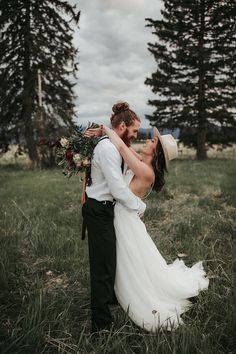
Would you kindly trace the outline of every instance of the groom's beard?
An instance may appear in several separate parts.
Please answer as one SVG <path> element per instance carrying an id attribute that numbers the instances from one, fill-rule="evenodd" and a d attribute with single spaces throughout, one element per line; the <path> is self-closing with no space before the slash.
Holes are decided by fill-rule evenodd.
<path id="1" fill-rule="evenodd" d="M 126 129 L 122 136 L 121 137 L 121 138 L 128 147 L 130 147 L 133 140 L 133 138 L 129 138 L 128 135 L 129 134 L 128 129 Z"/>

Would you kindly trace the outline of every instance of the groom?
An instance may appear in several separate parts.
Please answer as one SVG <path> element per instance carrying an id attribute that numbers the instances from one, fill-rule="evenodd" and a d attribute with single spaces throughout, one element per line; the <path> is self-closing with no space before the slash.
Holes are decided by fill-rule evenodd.
<path id="1" fill-rule="evenodd" d="M 91 310 L 92 332 L 96 332 L 105 329 L 110 329 L 112 322 L 112 318 L 109 306 L 112 302 L 113 298 L 116 269 L 116 237 L 113 223 L 114 215 L 114 206 L 116 200 L 131 210 L 135 210 L 138 214 L 142 214 L 145 210 L 146 206 L 139 198 L 135 196 L 124 182 L 122 172 L 122 158 L 116 148 L 107 137 L 103 137 L 96 146 L 94 152 L 91 167 L 91 171 L 92 185 L 86 187 L 87 199 L 82 209 L 82 215 L 88 231 L 89 258 L 90 264 L 91 298 Z M 127 103 L 119 103 L 113 106 L 113 115 L 111 118 L 112 127 L 129 147 L 132 141 L 137 137 L 138 130 L 140 127 L 140 119 L 134 112 L 130 110 Z"/>

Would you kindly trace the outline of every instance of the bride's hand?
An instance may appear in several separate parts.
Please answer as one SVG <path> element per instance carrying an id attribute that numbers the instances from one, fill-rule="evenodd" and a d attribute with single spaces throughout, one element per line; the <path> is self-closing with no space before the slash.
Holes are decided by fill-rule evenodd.
<path id="1" fill-rule="evenodd" d="M 100 128 L 90 128 L 85 130 L 84 135 L 86 137 L 90 138 L 95 137 L 99 137 L 103 135 L 102 126 L 98 127 Z"/>

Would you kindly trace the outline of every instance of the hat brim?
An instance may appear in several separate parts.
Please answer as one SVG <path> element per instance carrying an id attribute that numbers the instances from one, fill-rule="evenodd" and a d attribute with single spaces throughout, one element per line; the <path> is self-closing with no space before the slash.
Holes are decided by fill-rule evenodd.
<path id="1" fill-rule="evenodd" d="M 153 135 L 154 137 L 158 137 L 159 140 L 162 146 L 162 148 L 164 153 L 165 161 L 166 170 L 168 171 L 169 167 L 169 159 L 167 151 L 165 148 L 164 144 L 163 143 L 162 137 L 160 133 L 156 127 L 153 127 Z"/>

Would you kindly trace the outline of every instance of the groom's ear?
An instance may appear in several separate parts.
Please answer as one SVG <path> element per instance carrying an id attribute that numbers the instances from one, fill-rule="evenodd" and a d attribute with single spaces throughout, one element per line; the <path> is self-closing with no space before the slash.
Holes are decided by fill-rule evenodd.
<path id="1" fill-rule="evenodd" d="M 123 131 L 126 129 L 126 124 L 123 122 L 121 122 L 119 126 L 120 130 Z"/>

